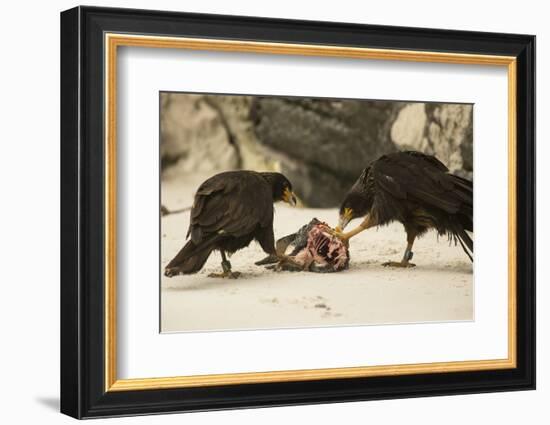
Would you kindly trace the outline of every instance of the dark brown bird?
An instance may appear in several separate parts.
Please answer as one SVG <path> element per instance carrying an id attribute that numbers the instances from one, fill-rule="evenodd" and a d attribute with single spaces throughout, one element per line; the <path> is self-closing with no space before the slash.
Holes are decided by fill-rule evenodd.
<path id="1" fill-rule="evenodd" d="M 410 261 L 413 255 L 412 249 L 415 239 L 423 234 L 429 229 L 435 229 L 439 235 L 446 235 L 457 243 L 457 240 L 472 261 L 473 249 L 473 242 L 468 232 L 473 232 L 473 182 L 450 173 L 447 167 L 439 161 L 436 157 L 413 151 L 406 151 L 385 155 L 374 161 L 365 169 L 346 196 L 340 207 L 340 221 L 337 230 L 341 231 L 352 219 L 364 217 L 363 222 L 355 229 L 340 236 L 346 240 L 366 229 L 399 221 L 404 225 L 407 236 L 407 245 L 401 262 L 388 262 L 383 264 L 388 266 L 407 267 L 414 266 Z"/>
<path id="2" fill-rule="evenodd" d="M 273 203 L 281 200 L 296 205 L 296 198 L 292 191 L 292 185 L 286 177 L 279 173 L 244 171 L 221 172 L 203 182 L 197 190 L 190 214 L 190 223 L 187 235 L 190 239 L 165 268 L 165 275 L 171 277 L 180 274 L 189 274 L 196 273 L 202 268 L 212 251 L 217 250 L 221 252 L 223 273 L 209 275 L 213 277 L 222 277 L 235 278 L 239 276 L 239 272 L 232 272 L 230 263 L 227 259 L 226 253 L 231 254 L 249 245 L 252 240 L 256 240 L 265 252 L 273 256 L 276 255 L 273 226 L 274 210 Z"/>

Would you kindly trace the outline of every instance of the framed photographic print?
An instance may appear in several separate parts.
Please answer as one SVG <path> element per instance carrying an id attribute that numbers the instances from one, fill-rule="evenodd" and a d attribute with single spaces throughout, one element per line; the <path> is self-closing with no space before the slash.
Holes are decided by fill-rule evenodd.
<path id="1" fill-rule="evenodd" d="M 534 36 L 87 7 L 78 7 L 61 13 L 61 179 L 62 201 L 61 362 L 61 412 L 80 418 L 533 389 L 535 385 L 535 235 Z"/>

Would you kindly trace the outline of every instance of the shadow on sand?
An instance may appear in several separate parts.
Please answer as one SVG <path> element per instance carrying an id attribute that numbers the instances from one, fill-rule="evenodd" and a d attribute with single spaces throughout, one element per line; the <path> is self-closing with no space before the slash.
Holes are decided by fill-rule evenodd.
<path id="1" fill-rule="evenodd" d="M 35 397 L 35 401 L 40 404 L 48 408 L 49 409 L 59 412 L 60 408 L 60 401 L 58 397 L 46 396 Z"/>

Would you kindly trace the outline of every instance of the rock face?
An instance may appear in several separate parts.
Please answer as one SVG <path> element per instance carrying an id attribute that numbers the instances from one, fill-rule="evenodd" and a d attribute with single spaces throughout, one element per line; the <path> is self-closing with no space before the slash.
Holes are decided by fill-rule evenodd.
<path id="1" fill-rule="evenodd" d="M 434 155 L 444 163 L 445 163 L 451 172 L 456 173 L 464 177 L 473 178 L 473 106 L 468 104 L 413 103 L 404 107 L 399 113 L 392 127 L 391 134 L 392 141 L 397 145 L 400 150 L 411 149 Z"/>
<path id="2" fill-rule="evenodd" d="M 223 169 L 233 169 L 238 167 L 237 155 L 235 146 L 230 143 L 230 136 L 222 124 L 222 118 L 219 113 L 204 101 L 204 96 L 196 95 L 185 95 L 173 93 L 161 93 L 161 116 L 160 123 L 161 141 L 160 148 L 162 174 L 200 172 L 213 172 Z"/>
<path id="3" fill-rule="evenodd" d="M 391 125 L 403 104 L 393 102 L 347 101 L 331 100 L 265 97 L 255 98 L 252 107 L 252 115 L 259 143 L 284 156 L 286 160 L 281 161 L 281 170 L 293 183 L 298 194 L 302 196 L 309 206 L 320 207 L 337 205 L 366 165 L 383 154 L 397 150 L 390 139 Z"/>
<path id="4" fill-rule="evenodd" d="M 164 92 L 161 96 L 161 156 L 163 175 L 201 171 L 215 172 L 238 168 L 281 171 L 291 180 L 298 195 L 310 207 L 336 207 L 365 166 L 383 154 L 400 150 L 411 149 L 435 155 L 455 173 L 471 178 L 473 173 L 472 149 L 473 129 L 473 105 L 453 104 L 270 97 L 170 94 Z"/>

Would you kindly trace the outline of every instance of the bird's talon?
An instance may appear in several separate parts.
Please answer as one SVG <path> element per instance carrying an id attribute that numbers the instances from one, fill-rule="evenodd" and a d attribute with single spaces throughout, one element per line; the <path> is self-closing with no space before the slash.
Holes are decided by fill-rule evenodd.
<path id="1" fill-rule="evenodd" d="M 267 267 L 275 271 L 303 271 L 303 266 L 295 261 L 290 257 L 286 255 L 278 255 L 279 261 L 275 264 L 271 266 Z"/>
<path id="2" fill-rule="evenodd" d="M 336 230 L 333 234 L 342 241 L 343 244 L 348 248 L 349 248 L 349 239 L 350 239 L 347 235 L 337 231 Z"/>
<path id="3" fill-rule="evenodd" d="M 255 265 L 261 266 L 262 265 L 273 264 L 278 262 L 278 258 L 277 256 L 272 254 L 259 261 L 255 262 Z"/>

